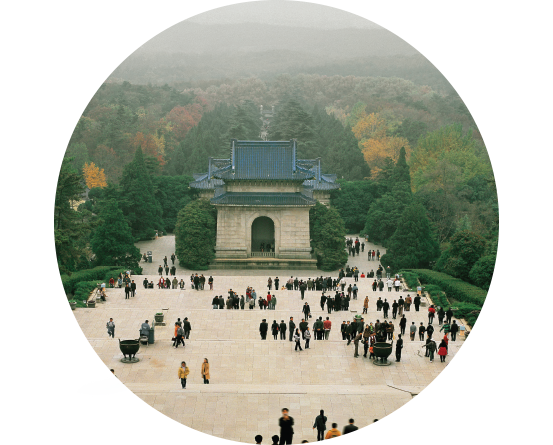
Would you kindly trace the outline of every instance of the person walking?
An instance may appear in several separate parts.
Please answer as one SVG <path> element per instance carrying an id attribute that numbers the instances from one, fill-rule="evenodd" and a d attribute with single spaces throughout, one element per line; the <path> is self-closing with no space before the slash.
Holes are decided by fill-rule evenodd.
<path id="1" fill-rule="evenodd" d="M 428 316 L 429 324 L 432 324 L 436 311 L 436 310 L 434 307 L 434 305 L 431 305 L 428 310 Z"/>
<path id="2" fill-rule="evenodd" d="M 297 351 L 299 347 L 300 352 L 301 351 L 303 350 L 301 347 L 301 336 L 299 332 L 299 329 L 296 329 L 294 334 L 293 339 L 295 342 L 295 351 Z"/>
<path id="3" fill-rule="evenodd" d="M 186 316 L 183 321 L 184 338 L 187 339 L 189 339 L 189 337 L 191 329 L 191 325 Z"/>
<path id="4" fill-rule="evenodd" d="M 341 434 L 339 430 L 337 428 L 337 423 L 332 423 L 332 427 L 327 433 L 325 437 L 325 440 L 332 438 L 339 437 Z"/>
<path id="5" fill-rule="evenodd" d="M 269 276 L 267 284 L 268 290 L 269 291 L 273 290 L 272 289 L 272 283 L 273 283 L 271 278 Z M 275 287 L 275 288 L 277 291 L 278 289 L 276 289 L 276 286 Z"/>
<path id="6" fill-rule="evenodd" d="M 446 339 L 448 335 L 451 330 L 451 326 L 447 322 L 443 324 L 439 331 L 440 333 L 443 330 L 446 337 Z"/>
<path id="7" fill-rule="evenodd" d="M 360 331 L 355 337 L 354 342 L 355 350 L 354 354 L 354 358 L 358 358 L 359 356 L 358 350 L 359 346 L 359 343 L 363 335 Z"/>
<path id="8" fill-rule="evenodd" d="M 110 335 L 113 339 L 114 337 L 115 323 L 113 322 L 113 318 L 110 318 L 106 325 L 108 336 L 109 337 Z"/>
<path id="9" fill-rule="evenodd" d="M 445 363 L 445 359 L 447 355 L 447 345 L 445 339 L 442 339 L 438 349 L 438 354 L 440 357 L 440 362 Z"/>
<path id="10" fill-rule="evenodd" d="M 305 349 L 309 349 L 309 345 L 311 337 L 311 334 L 309 330 L 309 328 L 308 326 L 305 332 L 304 330 L 305 345 Z"/>
<path id="11" fill-rule="evenodd" d="M 388 313 L 390 306 L 390 305 L 387 301 L 387 299 L 385 299 L 383 305 L 382 303 L 383 314 L 384 318 L 388 318 Z"/>
<path id="12" fill-rule="evenodd" d="M 390 321 L 387 326 L 386 331 L 388 336 L 388 340 L 392 340 L 393 339 L 393 335 L 395 327 L 394 326 L 391 321 Z"/>
<path id="13" fill-rule="evenodd" d="M 329 336 L 331 329 L 332 324 L 328 317 L 325 318 L 327 319 L 323 322 L 324 332 L 324 339 L 327 340 L 329 339 Z"/>
<path id="14" fill-rule="evenodd" d="M 414 305 L 415 307 L 415 311 L 419 312 L 420 302 L 421 304 L 421 299 L 420 295 L 417 294 L 413 300 Z"/>
<path id="15" fill-rule="evenodd" d="M 451 337 L 452 341 L 456 341 L 456 336 L 459 329 L 459 325 L 456 322 L 456 320 L 453 320 L 453 322 L 451 326 Z"/>
<path id="16" fill-rule="evenodd" d="M 453 314 L 453 312 L 451 308 L 452 307 L 448 308 L 448 309 L 445 314 L 446 318 L 446 322 L 451 325 Z"/>
<path id="17" fill-rule="evenodd" d="M 309 305 L 306 301 L 302 309 L 302 312 L 303 310 L 305 320 L 307 320 L 309 319 L 310 309 Z"/>
<path id="18" fill-rule="evenodd" d="M 173 344 L 173 347 L 178 348 L 179 344 L 185 345 L 183 338 L 184 332 L 183 328 L 177 323 L 175 323 L 175 340 Z"/>
<path id="19" fill-rule="evenodd" d="M 426 329 L 423 323 L 424 322 L 421 322 L 418 330 L 419 332 L 419 341 L 424 341 L 424 336 Z"/>
<path id="20" fill-rule="evenodd" d="M 279 445 L 292 444 L 292 441 L 294 432 L 293 428 L 294 422 L 293 418 L 289 414 L 289 410 L 286 408 L 282 408 L 282 416 L 279 420 L 280 434 L 280 440 Z"/>
<path id="21" fill-rule="evenodd" d="M 317 441 L 322 441 L 324 438 L 324 432 L 326 429 L 326 424 L 327 418 L 324 414 L 324 410 L 320 410 L 320 414 L 315 418 L 315 423 L 314 421 L 313 429 L 317 428 Z"/>
<path id="22" fill-rule="evenodd" d="M 436 343 L 432 340 L 430 336 L 429 336 L 427 340 L 427 343 L 422 347 L 426 348 L 428 355 L 430 359 L 430 362 L 433 362 L 434 356 L 435 351 L 436 353 L 437 348 Z"/>
<path id="23" fill-rule="evenodd" d="M 209 363 L 207 358 L 204 358 L 204 362 L 202 363 L 201 370 L 201 374 L 203 378 L 204 382 L 204 384 L 209 384 L 210 374 L 210 368 Z"/>
<path id="24" fill-rule="evenodd" d="M 363 306 L 363 310 L 362 312 L 363 314 L 367 314 L 368 309 L 369 299 L 367 295 L 364 300 Z"/>
<path id="25" fill-rule="evenodd" d="M 186 389 L 187 376 L 189 375 L 190 371 L 185 362 L 183 360 L 178 370 L 178 377 L 181 381 L 181 383 L 182 389 Z"/>
<path id="26" fill-rule="evenodd" d="M 412 322 L 412 325 L 410 327 L 410 340 L 413 341 L 414 341 L 415 336 L 417 331 L 417 326 L 416 328 L 415 322 Z"/>
<path id="27" fill-rule="evenodd" d="M 358 430 L 358 427 L 354 425 L 354 420 L 352 417 L 349 421 L 348 425 L 346 425 L 343 429 L 343 430 L 342 434 L 345 435 L 355 431 Z"/>
<path id="28" fill-rule="evenodd" d="M 396 301 L 395 299 L 392 304 L 392 318 L 395 319 L 396 319 L 397 314 L 399 305 Z"/>
<path id="29" fill-rule="evenodd" d="M 294 330 L 296 327 L 296 326 L 293 320 L 293 317 L 290 317 L 290 320 L 288 324 L 289 332 L 289 341 L 292 342 L 293 340 Z"/>
<path id="30" fill-rule="evenodd" d="M 126 284 L 124 289 L 125 295 L 125 299 L 129 299 L 130 297 L 130 290 L 131 290 L 129 285 L 127 284 Z"/>
<path id="31" fill-rule="evenodd" d="M 403 347 L 403 341 L 402 336 L 400 333 L 396 342 L 396 348 L 395 352 L 396 356 L 396 362 L 400 362 L 402 349 Z"/>
<path id="32" fill-rule="evenodd" d="M 405 317 L 405 315 L 404 314 L 400 320 L 400 324 L 399 322 L 400 328 L 400 333 L 403 335 L 405 335 L 405 332 L 407 321 Z"/>

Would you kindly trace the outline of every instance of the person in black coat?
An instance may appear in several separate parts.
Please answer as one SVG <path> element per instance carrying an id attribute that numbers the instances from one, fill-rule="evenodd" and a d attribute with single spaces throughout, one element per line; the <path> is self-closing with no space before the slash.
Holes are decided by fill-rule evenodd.
<path id="1" fill-rule="evenodd" d="M 186 316 L 183 321 L 184 338 L 187 339 L 189 339 L 189 337 L 191 329 L 191 325 Z"/>
<path id="2" fill-rule="evenodd" d="M 450 308 L 446 311 L 445 316 L 446 314 L 446 322 L 451 325 L 452 315 L 453 317 L 453 312 L 451 308 Z"/>
<path id="3" fill-rule="evenodd" d="M 317 441 L 321 441 L 324 440 L 324 432 L 326 429 L 326 424 L 327 418 L 324 414 L 324 410 L 320 410 L 320 415 L 318 415 L 315 419 L 314 426 L 313 424 L 313 429 L 317 428 Z"/>
<path id="4" fill-rule="evenodd" d="M 403 336 L 400 334 L 399 333 L 398 338 L 396 341 L 396 348 L 395 352 L 396 356 L 396 362 L 400 362 L 401 357 L 401 353 L 403 346 L 403 340 L 401 337 Z"/>
<path id="5" fill-rule="evenodd" d="M 414 299 L 413 301 L 415 308 L 416 311 L 419 311 L 420 301 L 421 303 L 421 298 L 418 294 Z"/>
<path id="6" fill-rule="evenodd" d="M 358 430 L 358 427 L 354 425 L 354 419 L 352 418 L 353 419 L 349 419 L 349 424 L 344 427 L 343 430 L 342 434 L 344 435 L 355 431 Z"/>
<path id="7" fill-rule="evenodd" d="M 326 303 L 327 297 L 323 294 L 322 296 L 321 294 L 320 302 L 321 310 L 323 310 L 324 312 L 325 301 Z"/>
<path id="8" fill-rule="evenodd" d="M 392 306 L 392 318 L 395 319 L 396 319 L 397 314 L 399 305 L 396 301 L 397 300 L 394 300 Z"/>
<path id="9" fill-rule="evenodd" d="M 438 319 L 439 325 L 441 325 L 443 324 L 443 320 L 446 314 L 444 309 L 442 308 L 444 307 L 440 307 L 438 311 L 437 312 Z"/>
<path id="10" fill-rule="evenodd" d="M 125 287 L 125 299 L 129 299 L 130 291 L 130 287 L 127 283 Z"/>
<path id="11" fill-rule="evenodd" d="M 148 280 L 146 277 L 143 282 L 143 285 L 146 290 L 148 287 Z"/>
<path id="12" fill-rule="evenodd" d="M 302 310 L 304 314 L 306 321 L 309 318 L 310 310 L 309 304 L 306 302 L 303 307 Z"/>
<path id="13" fill-rule="evenodd" d="M 276 321 L 277 320 L 274 320 L 271 326 L 272 336 L 273 334 L 274 340 L 276 340 L 278 339 L 279 326 Z"/>
<path id="14" fill-rule="evenodd" d="M 426 329 L 422 322 L 421 322 L 418 330 L 419 334 L 419 339 L 420 341 L 424 341 L 424 336 Z"/>
<path id="15" fill-rule="evenodd" d="M 459 325 L 456 322 L 456 320 L 453 320 L 453 322 L 451 325 L 450 329 L 452 341 L 456 341 L 456 336 L 459 329 Z"/>
<path id="16" fill-rule="evenodd" d="M 136 284 L 133 279 L 130 284 L 130 289 L 131 297 L 133 297 L 135 296 L 136 288 Z"/>
<path id="17" fill-rule="evenodd" d="M 400 331 L 402 335 L 405 335 L 405 332 L 407 320 L 406 319 L 404 314 L 400 320 L 400 324 L 399 322 L 400 327 Z"/>
<path id="18" fill-rule="evenodd" d="M 292 342 L 293 340 L 293 336 L 296 326 L 293 320 L 293 317 L 290 317 L 290 320 L 288 324 L 289 332 L 289 341 Z"/>
<path id="19" fill-rule="evenodd" d="M 302 335 L 302 339 L 305 339 L 305 331 L 306 331 L 308 326 L 308 322 L 304 321 L 306 320 L 304 319 L 303 318 L 299 325 L 299 329 L 300 329 Z"/>
<path id="20" fill-rule="evenodd" d="M 279 326 L 280 338 L 280 340 L 285 340 L 286 338 L 286 334 L 287 326 L 283 319 L 281 322 Z"/>
<path id="21" fill-rule="evenodd" d="M 283 416 L 279 419 L 280 435 L 280 445 L 291 444 L 292 442 L 294 432 L 293 428 L 294 422 L 293 418 L 288 415 L 289 412 L 287 408 L 284 408 L 282 411 Z"/>
<path id="22" fill-rule="evenodd" d="M 163 271 L 163 269 L 161 265 L 160 265 L 158 269 L 158 272 L 160 276 L 162 275 Z"/>
<path id="23" fill-rule="evenodd" d="M 382 303 L 383 314 L 384 318 L 386 318 L 388 317 L 388 313 L 390 306 L 390 305 L 385 298 L 383 305 Z"/>
<path id="24" fill-rule="evenodd" d="M 377 311 L 381 311 L 382 310 L 383 300 L 382 302 L 381 298 L 380 296 L 376 302 L 377 310 Z"/>
<path id="25" fill-rule="evenodd" d="M 426 332 L 429 337 L 432 337 L 434 330 L 434 328 L 430 323 L 426 329 Z"/>
<path id="26" fill-rule="evenodd" d="M 268 329 L 268 324 L 265 319 L 264 318 L 260 324 L 259 330 L 261 337 L 262 340 L 265 340 L 266 338 L 267 333 Z"/>

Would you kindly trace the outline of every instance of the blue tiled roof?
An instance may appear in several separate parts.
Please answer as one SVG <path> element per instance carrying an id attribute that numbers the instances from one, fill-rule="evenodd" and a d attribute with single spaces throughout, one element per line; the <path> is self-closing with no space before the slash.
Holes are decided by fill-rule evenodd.
<path id="1" fill-rule="evenodd" d="M 297 165 L 295 141 L 242 141 L 232 140 L 231 145 L 231 153 L 230 166 L 214 171 L 213 176 L 225 180 L 304 180 L 314 178 L 314 173 Z"/>
<path id="2" fill-rule="evenodd" d="M 211 203 L 216 205 L 243 206 L 285 206 L 302 207 L 311 206 L 315 204 L 317 201 L 300 193 L 225 193 L 217 197 L 211 199 Z"/>

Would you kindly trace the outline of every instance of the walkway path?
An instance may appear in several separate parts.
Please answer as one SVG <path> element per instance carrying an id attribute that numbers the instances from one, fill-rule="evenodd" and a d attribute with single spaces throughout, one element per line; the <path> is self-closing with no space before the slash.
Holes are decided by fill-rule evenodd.
<path id="1" fill-rule="evenodd" d="M 197 291 L 190 289 L 189 270 L 178 269 L 177 276 L 186 280 L 186 290 L 143 290 L 142 285 L 143 276 L 133 276 L 139 288 L 136 298 L 125 300 L 122 289 L 107 289 L 108 301 L 93 308 L 77 309 L 74 314 L 90 343 L 108 368 L 114 368 L 121 382 L 148 404 L 173 419 L 198 430 L 223 438 L 252 443 L 256 433 L 268 438 L 277 433 L 281 407 L 288 407 L 296 422 L 294 444 L 304 439 L 315 441 L 312 424 L 320 409 L 324 409 L 329 421 L 344 426 L 349 417 L 354 417 L 358 426 L 363 427 L 399 408 L 430 383 L 448 365 L 436 360 L 431 364 L 421 353 L 421 342 L 406 340 L 401 362 L 387 367 L 376 367 L 369 359 L 353 357 L 354 347 L 341 340 L 339 326 L 343 320 L 351 320 L 355 313 L 361 313 L 364 295 L 369 295 L 370 305 L 365 320 L 373 323 L 383 315 L 375 309 L 378 296 L 394 300 L 404 293 L 372 292 L 370 279 L 359 279 L 359 299 L 350 303 L 351 311 L 328 314 L 319 307 L 320 292 L 305 292 L 313 315 L 309 327 L 317 316 L 330 317 L 333 327 L 328 341 L 311 341 L 311 349 L 295 353 L 292 342 L 275 340 L 269 335 L 267 340 L 261 341 L 257 330 L 262 319 L 288 321 L 291 315 L 299 324 L 303 302 L 298 291 L 276 291 L 277 310 L 213 310 L 210 303 L 214 295 L 226 295 L 230 287 L 242 295 L 249 284 L 257 289 L 258 295 L 265 295 L 267 276 L 275 277 L 275 272 L 253 271 L 207 271 L 214 277 L 215 291 Z M 125 339 L 136 338 L 141 323 L 163 309 L 167 325 L 155 327 L 155 344 L 141 347 L 137 364 L 122 364 L 117 338 Z M 176 319 L 188 317 L 192 325 L 192 332 L 185 348 L 172 349 L 171 343 Z M 156 259 L 152 267 L 158 268 L 160 258 L 172 254 L 170 236 L 148 243 Z M 191 369 L 187 390 L 181 390 L 176 371 L 183 359 Z M 201 361 L 208 356 L 211 369 L 211 385 L 203 385 L 200 373 Z M 427 322 L 426 312 L 406 312 L 408 324 Z M 368 267 L 376 269 L 377 265 L 358 256 L 349 260 L 363 271 Z M 116 339 L 108 339 L 105 326 L 110 317 L 114 317 Z M 451 342 L 448 363 L 457 352 L 463 341 Z M 148 278 L 156 280 L 157 274 L 145 268 Z M 290 275 L 285 272 L 278 271 L 281 281 Z M 310 272 L 303 271 L 296 276 L 308 278 Z M 140 249 L 144 252 L 146 243 L 141 243 Z M 399 332 L 398 320 L 393 323 Z"/>

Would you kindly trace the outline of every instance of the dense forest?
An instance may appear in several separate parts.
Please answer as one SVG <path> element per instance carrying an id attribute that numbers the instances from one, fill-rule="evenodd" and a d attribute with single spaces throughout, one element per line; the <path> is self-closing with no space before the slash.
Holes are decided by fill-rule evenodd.
<path id="1" fill-rule="evenodd" d="M 267 127 L 268 139 L 279 140 L 298 139 L 298 157 L 308 159 L 321 157 L 324 172 L 337 174 L 341 189 L 333 192 L 331 203 L 343 221 L 345 230 L 351 233 L 366 233 L 371 240 L 388 247 L 390 254 L 382 260 L 397 267 L 428 267 L 435 264 L 435 268 L 473 282 L 470 269 L 481 258 L 486 258 L 485 269 L 493 271 L 498 231 L 498 207 L 492 168 L 480 133 L 461 99 L 453 92 L 445 94 L 400 78 L 281 74 L 270 81 L 252 77 L 223 82 L 212 81 L 181 90 L 171 86 L 134 85 L 128 82 L 103 84 L 86 108 L 70 140 L 62 173 L 80 175 L 89 199 L 79 207 L 77 218 L 57 218 L 59 247 L 71 244 L 71 231 L 82 231 L 90 241 L 80 241 L 71 246 L 69 259 L 62 254 L 60 268 L 68 272 L 90 266 L 93 251 L 89 245 L 102 221 L 102 208 L 116 203 L 129 224 L 130 235 L 136 239 L 147 239 L 156 231 L 173 231 L 178 223 L 178 212 L 196 197 L 188 187 L 192 174 L 206 171 L 209 156 L 228 157 L 230 138 L 259 140 L 262 121 L 259 106 L 276 110 Z M 475 243 L 476 254 L 468 261 L 459 253 L 459 243 Z M 408 262 L 400 259 L 399 250 L 410 242 L 421 255 L 412 253 Z M 63 232 L 65 222 L 71 230 Z M 420 222 L 413 228 L 413 220 Z"/>

